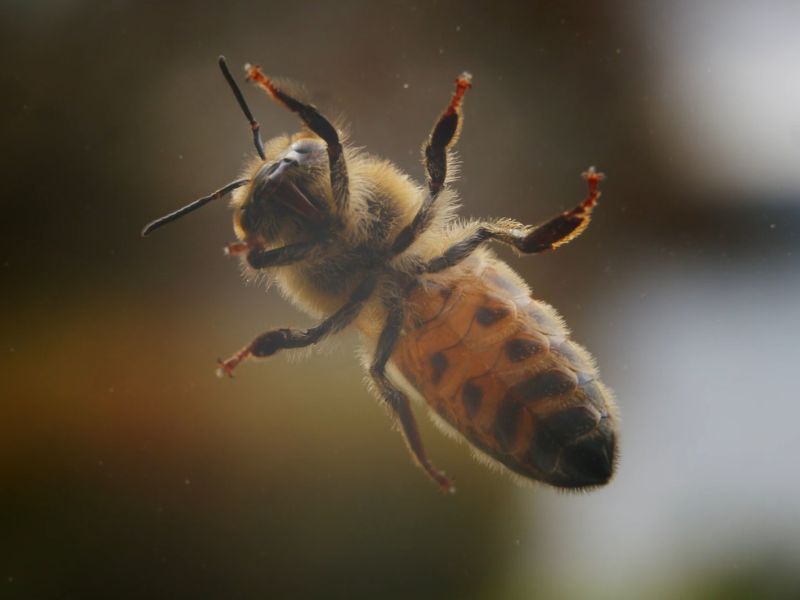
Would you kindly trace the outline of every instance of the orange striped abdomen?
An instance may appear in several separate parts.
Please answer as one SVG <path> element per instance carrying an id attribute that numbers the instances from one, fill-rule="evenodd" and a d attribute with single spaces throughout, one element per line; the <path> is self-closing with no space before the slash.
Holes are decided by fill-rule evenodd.
<path id="1" fill-rule="evenodd" d="M 461 271 L 462 277 L 451 279 L 449 283 L 428 281 L 412 292 L 407 301 L 408 315 L 403 333 L 391 360 L 436 413 L 480 451 L 520 475 L 561 487 L 584 487 L 605 484 L 612 475 L 616 450 L 616 408 L 610 391 L 597 379 L 597 372 L 589 353 L 569 339 L 566 329 L 552 307 L 531 298 L 529 290 L 505 263 L 493 258 L 479 257 Z"/>

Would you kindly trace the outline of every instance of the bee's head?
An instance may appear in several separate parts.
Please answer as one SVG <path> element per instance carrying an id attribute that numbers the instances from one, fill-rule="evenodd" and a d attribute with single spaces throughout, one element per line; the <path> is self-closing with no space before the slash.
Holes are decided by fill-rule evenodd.
<path id="1" fill-rule="evenodd" d="M 298 231 L 310 231 L 324 226 L 329 213 L 330 188 L 328 174 L 328 159 L 324 142 L 311 134 L 301 133 L 290 137 L 277 138 L 268 142 L 265 151 L 266 159 L 253 165 L 248 185 L 235 194 L 232 204 L 235 210 L 234 227 L 238 237 L 244 239 L 256 236 L 264 237 L 267 241 L 291 229 Z"/>
<path id="2" fill-rule="evenodd" d="M 223 58 L 219 57 L 219 65 L 241 108 L 251 125 L 255 147 L 260 159 L 256 161 L 245 178 L 235 180 L 220 189 L 146 225 L 142 232 L 143 236 L 211 202 L 234 193 L 232 205 L 235 210 L 234 227 L 240 239 L 262 237 L 266 242 L 293 229 L 301 233 L 318 231 L 326 227 L 330 212 L 329 163 L 326 146 L 322 139 L 307 131 L 293 135 L 275 138 L 264 145 L 261 140 L 258 123 L 253 117 Z"/>

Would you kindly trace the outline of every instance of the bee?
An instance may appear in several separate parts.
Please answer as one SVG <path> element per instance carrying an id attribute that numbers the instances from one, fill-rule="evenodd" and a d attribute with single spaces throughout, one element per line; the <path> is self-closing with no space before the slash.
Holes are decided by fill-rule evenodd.
<path id="1" fill-rule="evenodd" d="M 281 351 L 312 346 L 352 325 L 360 332 L 369 385 L 397 423 L 416 463 L 444 491 L 454 491 L 452 480 L 428 460 L 409 398 L 424 399 L 435 421 L 470 444 L 477 455 L 519 477 L 566 489 L 588 489 L 608 483 L 617 463 L 618 412 L 612 392 L 599 380 L 594 360 L 585 349 L 571 340 L 564 322 L 551 306 L 533 297 L 527 283 L 485 246 L 491 241 L 505 244 L 520 254 L 539 254 L 565 245 L 585 229 L 600 196 L 601 174 L 591 167 L 583 174 L 589 192 L 577 206 L 533 227 L 508 219 L 460 221 L 455 218 L 456 193 L 453 189 L 453 149 L 462 129 L 464 95 L 473 86 L 468 72 L 459 76 L 448 104 L 437 119 L 422 150 L 426 182 L 421 186 L 391 163 L 344 143 L 342 134 L 314 105 L 303 102 L 255 66 L 246 65 L 247 79 L 300 118 L 302 130 L 262 142 L 260 129 L 222 56 L 220 68 L 250 126 L 258 157 L 245 167 L 244 174 L 221 189 L 145 226 L 142 236 L 213 201 L 230 196 L 236 240 L 225 248 L 228 255 L 239 257 L 248 275 L 266 274 L 294 304 L 320 322 L 308 329 L 278 328 L 264 332 L 226 360 L 219 360 L 219 374 L 231 376 L 242 361 L 271 356 Z"/>

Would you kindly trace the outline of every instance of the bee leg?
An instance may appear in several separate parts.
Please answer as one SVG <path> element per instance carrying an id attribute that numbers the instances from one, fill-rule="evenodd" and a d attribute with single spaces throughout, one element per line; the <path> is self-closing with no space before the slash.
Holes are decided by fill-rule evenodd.
<path id="1" fill-rule="evenodd" d="M 463 120 L 462 102 L 464 94 L 471 86 L 471 75 L 465 72 L 456 79 L 456 87 L 449 104 L 432 129 L 424 149 L 425 163 L 429 193 L 411 223 L 399 233 L 392 246 L 393 253 L 398 254 L 406 250 L 429 225 L 434 215 L 434 204 L 446 180 L 447 170 L 447 154 L 450 147 L 457 141 Z"/>
<path id="2" fill-rule="evenodd" d="M 589 190 L 585 199 L 576 207 L 559 215 L 539 226 L 526 226 L 511 220 L 503 220 L 493 223 L 483 223 L 476 225 L 464 239 L 447 248 L 443 254 L 420 267 L 421 272 L 435 273 L 454 266 L 470 255 L 474 250 L 487 241 L 494 240 L 507 244 L 524 254 L 532 254 L 554 249 L 576 238 L 589 224 L 592 212 L 600 196 L 599 183 L 604 177 L 603 173 L 598 173 L 591 167 L 582 175 L 587 181 Z"/>
<path id="3" fill-rule="evenodd" d="M 604 174 L 597 172 L 594 167 L 590 167 L 582 176 L 587 181 L 588 191 L 586 198 L 573 209 L 566 211 L 543 224 L 529 229 L 523 238 L 515 237 L 511 244 L 522 253 L 534 253 L 554 249 L 571 241 L 583 232 L 590 222 L 591 214 L 601 195 L 598 183 L 604 179 Z"/>
<path id="4" fill-rule="evenodd" d="M 239 241 L 228 243 L 223 249 L 224 254 L 231 257 L 238 256 L 245 254 L 258 247 L 259 247 L 259 243 L 248 240 L 242 240 L 244 241 Z"/>
<path id="5" fill-rule="evenodd" d="M 313 248 L 319 244 L 313 243 L 297 243 L 269 250 L 262 248 L 257 242 L 241 241 L 228 244 L 224 249 L 225 254 L 229 256 L 238 256 L 247 253 L 247 263 L 254 269 L 263 269 L 293 264 L 306 258 Z"/>
<path id="6" fill-rule="evenodd" d="M 325 141 L 329 160 L 330 179 L 335 205 L 340 214 L 347 209 L 349 201 L 349 181 L 346 162 L 343 152 L 343 148 L 336 129 L 314 106 L 301 102 L 281 89 L 268 77 L 261 71 L 260 67 L 247 65 L 247 81 L 253 81 L 265 90 L 274 100 L 299 116 L 305 125 L 315 134 Z"/>
<path id="7" fill-rule="evenodd" d="M 232 378 L 233 371 L 240 363 L 250 357 L 260 358 L 269 357 L 281 350 L 306 347 L 317 343 L 327 336 L 339 332 L 352 322 L 358 315 L 375 288 L 377 277 L 371 276 L 361 282 L 344 305 L 339 310 L 316 326 L 308 329 L 298 329 L 284 328 L 271 330 L 262 334 L 227 360 L 218 359 L 219 368 L 217 372 L 219 376 L 227 375 Z"/>
<path id="8" fill-rule="evenodd" d="M 393 351 L 400 333 L 403 320 L 403 309 L 396 303 L 390 310 L 387 320 L 378 342 L 375 356 L 370 369 L 370 374 L 382 399 L 386 402 L 394 415 L 397 419 L 406 442 L 416 462 L 439 487 L 442 491 L 449 492 L 455 491 L 452 481 L 432 465 L 426 455 L 416 421 L 413 414 L 408 397 L 389 381 L 385 371 L 386 365 Z"/>
<path id="9" fill-rule="evenodd" d="M 456 143 L 463 123 L 463 111 L 462 107 L 463 97 L 466 91 L 471 88 L 471 75 L 465 71 L 456 80 L 456 88 L 446 109 L 440 116 L 433 128 L 424 149 L 425 163 L 428 181 L 428 186 L 432 196 L 436 196 L 441 190 L 446 180 L 447 166 L 447 150 Z"/>
<path id="10" fill-rule="evenodd" d="M 250 251 L 247 256 L 247 261 L 250 266 L 255 269 L 261 269 L 289 265 L 303 260 L 318 245 L 315 243 L 296 243 L 285 246 L 269 250 L 265 250 L 260 248 L 255 248 Z"/>

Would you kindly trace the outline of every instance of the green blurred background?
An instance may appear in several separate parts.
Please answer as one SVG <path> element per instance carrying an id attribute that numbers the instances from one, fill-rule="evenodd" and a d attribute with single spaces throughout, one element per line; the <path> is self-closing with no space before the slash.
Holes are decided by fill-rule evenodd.
<path id="1" fill-rule="evenodd" d="M 800 413 L 796 379 L 800 325 L 800 82 L 797 2 L 297 2 L 4 1 L 1 6 L 3 186 L 0 251 L 0 598 L 174 597 L 349 598 L 800 598 Z M 354 140 L 420 178 L 419 148 L 460 71 L 474 73 L 461 142 L 463 214 L 540 221 L 574 204 L 585 191 L 577 174 L 593 163 L 609 175 L 595 221 L 579 240 L 553 254 L 521 259 L 499 250 L 568 321 L 578 340 L 594 352 L 606 382 L 616 390 L 624 419 L 620 471 L 608 488 L 585 495 L 563 495 L 543 487 L 523 488 L 472 460 L 467 449 L 443 437 L 418 410 L 430 456 L 457 481 L 458 494 L 445 498 L 413 467 L 398 433 L 364 387 L 349 333 L 301 363 L 284 357 L 242 367 L 233 381 L 216 379 L 215 362 L 270 326 L 311 324 L 274 293 L 241 283 L 238 266 L 220 251 L 233 236 L 226 207 L 214 204 L 143 241 L 137 234 L 145 222 L 229 182 L 253 151 L 248 128 L 215 65 L 222 52 L 235 69 L 250 61 L 305 84 L 318 104 L 348 116 Z M 246 88 L 265 137 L 297 128 L 293 117 Z"/>

